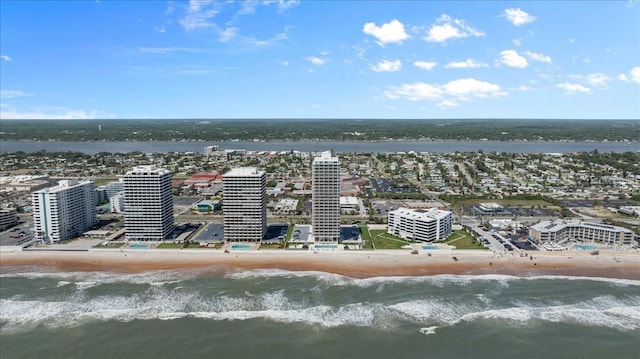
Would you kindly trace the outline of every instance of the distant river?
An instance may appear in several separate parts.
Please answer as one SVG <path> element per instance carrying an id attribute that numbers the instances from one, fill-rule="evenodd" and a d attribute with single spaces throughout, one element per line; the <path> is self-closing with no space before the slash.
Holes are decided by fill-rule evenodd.
<path id="1" fill-rule="evenodd" d="M 95 142 L 37 141 L 0 141 L 0 150 L 6 152 L 36 152 L 44 149 L 49 152 L 72 151 L 94 154 L 101 151 L 112 152 L 128 152 L 139 151 L 144 153 L 151 152 L 165 153 L 170 152 L 194 152 L 203 153 L 204 146 L 213 145 L 218 145 L 220 150 L 233 149 L 245 149 L 251 151 L 288 151 L 293 150 L 305 152 L 311 152 L 331 150 L 341 153 L 380 153 L 413 151 L 420 152 L 452 153 L 458 151 L 463 152 L 490 151 L 513 153 L 567 153 L 581 151 L 617 152 L 640 151 L 640 142 L 513 142 L 491 141 L 398 141 L 354 142 L 323 141 L 269 142 L 175 142 L 167 141 L 145 142 Z"/>

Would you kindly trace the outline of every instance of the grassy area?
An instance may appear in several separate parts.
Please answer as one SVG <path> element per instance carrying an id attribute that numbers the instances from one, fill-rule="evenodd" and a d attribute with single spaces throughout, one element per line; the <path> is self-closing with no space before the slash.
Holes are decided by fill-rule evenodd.
<path id="1" fill-rule="evenodd" d="M 278 249 L 283 249 L 284 244 L 280 243 L 268 244 L 261 243 L 259 249 L 262 249 L 273 250 Z"/>
<path id="2" fill-rule="evenodd" d="M 487 249 L 480 243 L 475 239 L 465 230 L 458 230 L 453 232 L 450 236 L 444 243 L 454 246 L 458 249 Z"/>
<path id="3" fill-rule="evenodd" d="M 367 225 L 359 225 L 359 227 L 361 234 L 362 239 L 364 243 L 363 244 L 363 249 L 367 250 L 371 250 L 374 249 L 373 244 L 373 243 L 369 229 Z"/>
<path id="4" fill-rule="evenodd" d="M 118 181 L 118 178 L 116 177 L 102 177 L 104 178 L 99 178 L 93 179 L 94 186 L 96 187 L 105 185 L 110 182 Z"/>
<path id="5" fill-rule="evenodd" d="M 359 227 L 362 237 L 362 239 L 366 241 L 371 240 L 371 235 L 367 225 L 359 225 Z"/>
<path id="6" fill-rule="evenodd" d="M 125 243 L 120 242 L 118 243 L 110 243 L 106 245 L 102 244 L 104 243 L 102 242 L 92 247 L 95 248 L 118 248 L 122 247 Z"/>
<path id="7" fill-rule="evenodd" d="M 295 226 L 294 224 L 289 224 L 287 232 L 285 236 L 285 241 L 289 241 L 291 239 Z"/>
<path id="8" fill-rule="evenodd" d="M 199 242 L 185 243 L 170 243 L 166 242 L 168 243 L 162 243 L 156 246 L 155 248 L 160 249 L 194 249 L 201 248 Z"/>
<path id="9" fill-rule="evenodd" d="M 178 249 L 182 248 L 183 244 L 181 243 L 162 243 L 157 246 L 154 248 L 161 249 Z"/>
<path id="10" fill-rule="evenodd" d="M 375 249 L 401 249 L 405 245 L 411 244 L 411 242 L 405 240 L 399 237 L 389 234 L 384 230 L 371 230 L 369 231 L 375 247 Z"/>

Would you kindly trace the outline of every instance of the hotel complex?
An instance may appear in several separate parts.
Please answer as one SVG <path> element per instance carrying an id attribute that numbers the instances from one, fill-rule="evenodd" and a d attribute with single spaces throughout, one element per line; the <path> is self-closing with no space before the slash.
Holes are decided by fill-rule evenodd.
<path id="1" fill-rule="evenodd" d="M 615 245 L 630 244 L 634 237 L 634 232 L 626 228 L 599 223 L 557 220 L 555 221 L 543 221 L 530 227 L 530 236 L 534 238 L 538 241 L 545 242 L 549 241 L 558 243 L 569 240 L 575 240 L 583 242 L 596 242 Z"/>
<path id="2" fill-rule="evenodd" d="M 223 202 L 224 236 L 226 240 L 234 242 L 249 241 L 261 241 L 265 234 L 267 223 L 266 171 L 259 171 L 254 167 L 240 167 L 232 170 L 223 175 Z"/>
<path id="3" fill-rule="evenodd" d="M 436 209 L 425 210 L 421 209 L 409 209 L 401 207 L 388 213 L 388 233 L 398 236 L 405 239 L 412 240 L 429 242 L 446 239 L 451 234 L 452 228 L 452 212 Z"/>
<path id="4" fill-rule="evenodd" d="M 315 242 L 330 242 L 337 243 L 340 236 L 340 163 L 337 157 L 333 157 L 330 151 L 326 151 L 314 159 L 312 165 L 312 231 Z"/>
<path id="5" fill-rule="evenodd" d="M 151 165 L 135 167 L 123 176 L 124 202 L 124 222 L 126 230 L 126 239 L 133 241 L 160 241 L 169 238 L 174 229 L 173 200 L 171 181 L 172 173 L 165 169 L 161 169 Z"/>
<path id="6" fill-rule="evenodd" d="M 49 243 L 55 243 L 81 235 L 97 222 L 96 207 L 96 196 L 92 181 L 61 180 L 58 186 L 43 189 L 32 193 L 32 206 L 35 234 L 35 239 Z"/>

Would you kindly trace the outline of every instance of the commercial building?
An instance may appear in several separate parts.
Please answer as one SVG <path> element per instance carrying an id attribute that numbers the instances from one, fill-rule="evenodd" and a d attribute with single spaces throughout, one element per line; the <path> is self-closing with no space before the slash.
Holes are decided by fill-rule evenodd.
<path id="1" fill-rule="evenodd" d="M 262 240 L 266 232 L 267 220 L 266 171 L 260 171 L 254 167 L 240 167 L 227 172 L 223 177 L 223 200 L 224 236 L 226 240 L 235 242 L 258 241 Z"/>
<path id="2" fill-rule="evenodd" d="M 356 214 L 359 210 L 359 205 L 358 198 L 354 197 L 341 196 L 339 200 L 340 204 L 341 212 L 347 214 Z"/>
<path id="3" fill-rule="evenodd" d="M 388 233 L 410 240 L 430 242 L 446 239 L 452 233 L 452 212 L 436 209 L 425 210 L 421 209 L 410 209 L 401 207 L 397 209 L 390 211 L 388 215 Z"/>
<path id="4" fill-rule="evenodd" d="M 172 173 L 165 169 L 157 168 L 152 165 L 135 167 L 123 176 L 124 202 L 124 223 L 126 230 L 125 239 L 135 241 L 158 241 L 169 239 L 174 229 L 173 201 L 171 181 Z"/>
<path id="5" fill-rule="evenodd" d="M 621 227 L 599 223 L 576 221 L 569 221 L 558 220 L 554 221 L 543 221 L 530 227 L 529 232 L 530 236 L 541 242 L 545 242 L 549 241 L 557 243 L 571 240 L 585 242 L 594 242 L 619 245 L 624 244 L 630 244 L 634 237 L 634 232 L 628 229 Z"/>
<path id="6" fill-rule="evenodd" d="M 326 151 L 314 159 L 312 165 L 312 231 L 315 242 L 328 242 L 337 243 L 340 237 L 340 163 L 337 157 L 333 157 L 330 151 Z"/>
<path id="7" fill-rule="evenodd" d="M 92 181 L 61 180 L 57 186 L 44 189 L 32 193 L 32 209 L 35 233 L 35 238 L 43 242 L 54 243 L 69 239 L 81 235 L 92 226 L 97 223 L 96 206 L 96 197 Z"/>

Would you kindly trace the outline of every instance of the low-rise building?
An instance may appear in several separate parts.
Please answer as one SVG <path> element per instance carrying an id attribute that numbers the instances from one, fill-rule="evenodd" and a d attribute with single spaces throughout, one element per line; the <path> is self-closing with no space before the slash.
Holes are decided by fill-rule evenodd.
<path id="1" fill-rule="evenodd" d="M 15 226 L 18 222 L 17 211 L 15 208 L 7 207 L 5 208 L 0 208 L 0 231 L 3 231 L 10 227 Z"/>
<path id="2" fill-rule="evenodd" d="M 571 221 L 557 220 L 555 221 L 543 221 L 535 225 L 531 226 L 529 231 L 530 235 L 538 241 L 545 242 L 549 241 L 558 243 L 570 240 L 585 242 L 595 242 L 620 245 L 623 244 L 630 244 L 634 237 L 634 232 L 628 229 L 621 227 L 599 223 L 576 221 Z"/>
<path id="3" fill-rule="evenodd" d="M 388 213 L 388 233 L 410 240 L 430 242 L 447 238 L 452 232 L 452 212 L 436 209 L 424 210 L 420 209 L 414 210 L 401 207 Z"/>
<path id="4" fill-rule="evenodd" d="M 345 196 L 341 196 L 340 199 L 340 208 L 342 213 L 351 214 L 351 213 L 355 213 L 358 211 L 359 207 L 358 198 L 354 197 Z"/>

